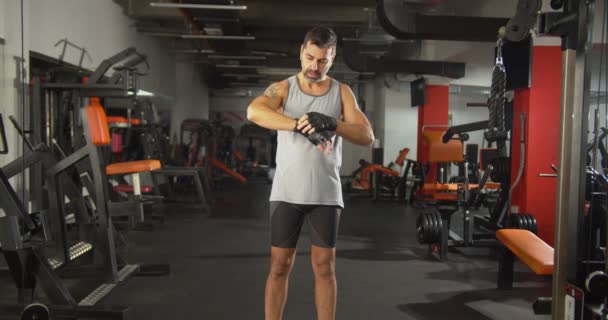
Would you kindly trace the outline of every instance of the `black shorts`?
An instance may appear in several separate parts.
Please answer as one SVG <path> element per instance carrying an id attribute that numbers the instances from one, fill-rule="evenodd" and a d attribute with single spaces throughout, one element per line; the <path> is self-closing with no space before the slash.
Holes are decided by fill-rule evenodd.
<path id="1" fill-rule="evenodd" d="M 319 205 L 307 205 L 295 204 L 279 201 L 270 201 L 271 227 L 271 245 L 275 247 L 284 248 L 295 248 L 297 244 L 302 226 L 305 220 L 308 222 L 312 244 L 324 248 L 334 248 L 336 244 L 341 207 L 337 206 Z"/>

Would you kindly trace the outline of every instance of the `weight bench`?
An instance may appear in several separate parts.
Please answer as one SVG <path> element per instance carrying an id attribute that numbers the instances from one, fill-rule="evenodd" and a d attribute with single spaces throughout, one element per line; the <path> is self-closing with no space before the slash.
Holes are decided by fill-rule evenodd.
<path id="1" fill-rule="evenodd" d="M 527 230 L 521 229 L 501 229 L 496 232 L 496 239 L 504 245 L 500 256 L 497 283 L 499 289 L 511 289 L 513 285 L 514 265 L 514 257 L 516 256 L 530 268 L 535 274 L 542 275 L 552 275 L 554 267 L 554 249 L 533 233 Z"/>
<path id="2" fill-rule="evenodd" d="M 116 192 L 128 193 L 129 199 L 133 198 L 137 201 L 163 199 L 167 200 L 161 193 L 157 175 L 163 175 L 168 179 L 172 176 L 186 176 L 192 178 L 197 191 L 197 196 L 205 212 L 209 211 L 203 183 L 208 183 L 204 180 L 205 178 L 204 168 L 188 167 L 173 167 L 163 166 L 159 161 L 158 166 L 150 170 L 145 170 L 145 172 L 149 172 L 154 186 L 149 186 L 141 185 L 137 190 L 134 186 L 121 184 L 114 186 L 113 189 Z M 112 129 L 123 129 L 141 125 L 141 120 L 136 118 L 129 119 L 121 116 L 106 116 L 106 120 L 110 129 L 112 136 L 112 153 L 122 153 L 123 149 L 127 147 L 130 141 L 129 130 L 125 139 L 128 143 L 123 146 L 123 139 L 118 135 L 112 134 Z M 132 176 L 133 185 L 139 184 L 139 176 Z M 173 193 L 170 186 L 169 191 L 169 197 L 173 199 Z M 146 161 L 153 161 L 151 160 L 139 160 L 131 163 Z M 143 194 L 148 194 L 145 200 Z M 148 195 L 152 193 L 156 194 L 154 196 Z M 141 214 L 143 214 L 143 209 L 141 209 Z M 110 176 L 109 171 L 106 175 Z M 114 166 L 112 164 L 107 167 Z"/>
<path id="3" fill-rule="evenodd" d="M 77 165 L 83 158 L 89 158 L 91 174 L 85 183 L 89 192 L 94 194 L 96 210 L 101 212 L 108 210 L 110 217 L 127 217 L 129 226 L 133 228 L 139 225 L 144 225 L 144 212 L 141 194 L 140 173 L 156 171 L 161 168 L 160 161 L 154 159 L 114 163 L 106 166 L 100 149 L 110 144 L 110 133 L 105 112 L 97 97 L 91 97 L 89 105 L 81 110 L 81 115 L 85 136 L 86 144 L 61 160 L 59 165 L 52 169 L 47 174 L 51 180 L 49 188 L 53 191 L 60 187 L 56 178 L 58 174 L 70 167 Z M 123 176 L 130 175 L 133 185 L 133 198 L 129 201 L 121 201 L 117 202 L 109 201 L 108 176 Z M 59 207 L 60 212 L 64 210 L 60 205 Z M 57 199 L 57 203 L 61 203 L 61 199 Z"/>
<path id="4" fill-rule="evenodd" d="M 113 217 L 117 217 L 124 216 L 129 217 L 131 227 L 136 227 L 135 223 L 143 224 L 145 219 L 143 205 L 143 193 L 150 192 L 151 186 L 142 186 L 140 182 L 140 173 L 151 172 L 161 169 L 161 163 L 157 160 L 139 160 L 137 161 L 120 162 L 107 165 L 105 171 L 106 177 L 127 175 L 131 177 L 132 184 L 131 188 L 122 188 L 122 191 L 129 193 L 128 200 L 119 202 L 109 201 L 107 202 Z"/>

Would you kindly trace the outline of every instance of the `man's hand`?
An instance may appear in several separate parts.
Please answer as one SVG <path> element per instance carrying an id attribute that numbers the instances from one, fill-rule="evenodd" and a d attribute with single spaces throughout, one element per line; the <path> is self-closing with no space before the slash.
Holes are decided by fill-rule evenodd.
<path id="1" fill-rule="evenodd" d="M 316 112 L 309 112 L 305 115 L 298 121 L 297 130 L 303 133 L 307 134 L 311 134 L 317 132 L 336 131 L 337 127 L 337 121 L 334 117 L 328 116 L 324 114 Z"/>
<path id="2" fill-rule="evenodd" d="M 332 133 L 326 131 L 324 132 L 317 132 L 309 134 L 306 134 L 300 131 L 294 130 L 301 134 L 305 137 L 314 145 L 321 151 L 325 153 L 330 154 L 332 149 L 332 141 L 331 139 L 333 135 Z"/>
<path id="3" fill-rule="evenodd" d="M 327 154 L 331 154 L 332 148 L 332 136 L 333 134 L 327 131 L 323 131 L 325 132 L 316 132 L 308 135 L 308 140 L 312 143 L 321 151 Z"/>

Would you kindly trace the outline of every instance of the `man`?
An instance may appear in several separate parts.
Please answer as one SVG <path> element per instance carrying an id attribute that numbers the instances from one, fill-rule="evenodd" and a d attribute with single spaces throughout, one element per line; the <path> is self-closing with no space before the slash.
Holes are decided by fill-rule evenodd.
<path id="1" fill-rule="evenodd" d="M 294 264 L 296 246 L 302 224 L 306 221 L 309 225 L 312 245 L 311 252 L 312 265 L 315 277 L 315 301 L 318 320 L 335 320 L 336 296 L 335 251 L 340 213 L 343 206 L 339 169 L 341 165 L 341 137 L 359 145 L 371 145 L 375 137 L 368 120 L 358 107 L 351 88 L 327 76 L 336 55 L 337 35 L 328 27 L 315 27 L 307 33 L 301 46 L 300 56 L 302 71 L 288 79 L 271 84 L 261 96 L 255 98 L 247 109 L 247 118 L 260 126 L 278 131 L 278 141 L 276 161 L 277 165 L 270 198 L 271 218 L 271 250 L 270 269 L 266 284 L 265 301 L 265 320 L 281 320 L 287 296 L 289 274 Z"/>

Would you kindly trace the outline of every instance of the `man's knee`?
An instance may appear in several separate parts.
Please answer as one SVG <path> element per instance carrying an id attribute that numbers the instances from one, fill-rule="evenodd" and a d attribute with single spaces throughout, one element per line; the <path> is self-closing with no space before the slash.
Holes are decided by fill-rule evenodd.
<path id="1" fill-rule="evenodd" d="M 335 259 L 328 258 L 330 259 L 316 259 L 312 263 L 314 273 L 316 278 L 329 280 L 335 278 Z"/>
<path id="2" fill-rule="evenodd" d="M 272 257 L 270 267 L 270 276 L 274 278 L 284 278 L 288 276 L 294 263 L 293 258 L 289 257 Z"/>

